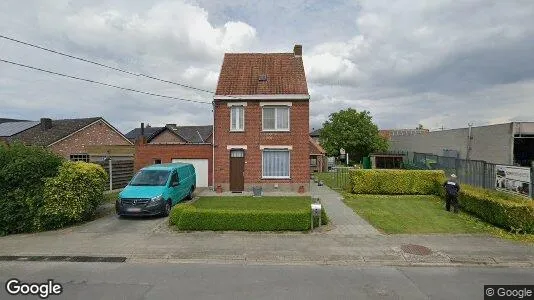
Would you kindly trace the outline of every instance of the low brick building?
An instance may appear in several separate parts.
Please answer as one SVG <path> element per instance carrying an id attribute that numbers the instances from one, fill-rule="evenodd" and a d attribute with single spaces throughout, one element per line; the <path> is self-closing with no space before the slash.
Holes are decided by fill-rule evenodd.
<path id="1" fill-rule="evenodd" d="M 88 118 L 54 120 L 47 118 L 43 118 L 39 121 L 25 121 L 5 122 L 0 124 L 0 136 L 9 143 L 18 141 L 28 145 L 41 146 L 46 147 L 67 159 L 73 160 L 90 161 L 91 159 L 88 149 L 91 146 L 111 146 L 115 145 L 132 146 L 133 144 L 121 133 L 105 120 L 101 117 Z"/>

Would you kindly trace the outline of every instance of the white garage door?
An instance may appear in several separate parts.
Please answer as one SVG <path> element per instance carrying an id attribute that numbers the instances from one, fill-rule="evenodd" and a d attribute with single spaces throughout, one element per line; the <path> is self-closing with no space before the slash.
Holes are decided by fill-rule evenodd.
<path id="1" fill-rule="evenodd" d="M 192 164 L 195 168 L 196 174 L 196 186 L 199 187 L 208 187 L 208 159 L 182 159 L 178 158 L 176 159 L 172 159 L 173 163 L 177 162 L 184 163 L 188 163 Z"/>

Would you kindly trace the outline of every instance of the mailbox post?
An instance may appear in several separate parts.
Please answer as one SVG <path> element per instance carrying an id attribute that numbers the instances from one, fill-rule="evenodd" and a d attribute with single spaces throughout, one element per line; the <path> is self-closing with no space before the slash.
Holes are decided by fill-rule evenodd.
<path id="1" fill-rule="evenodd" d="M 312 204 L 311 205 L 311 228 L 313 231 L 314 225 L 313 226 L 314 217 L 319 217 L 319 223 L 318 227 L 321 226 L 321 213 L 322 207 L 320 203 L 314 203 Z"/>

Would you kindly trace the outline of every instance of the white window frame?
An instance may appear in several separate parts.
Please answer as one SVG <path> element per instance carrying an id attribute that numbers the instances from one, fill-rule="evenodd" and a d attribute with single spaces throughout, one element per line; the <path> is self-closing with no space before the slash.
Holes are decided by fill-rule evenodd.
<path id="1" fill-rule="evenodd" d="M 228 106 L 230 109 L 230 132 L 244 132 L 245 130 L 245 110 L 246 104 L 240 103 L 232 103 L 232 105 L 231 106 L 229 102 Z M 243 124 L 240 123 L 240 119 L 238 118 L 236 118 L 236 122 L 237 129 L 233 129 L 232 126 L 232 120 L 234 111 L 234 107 L 238 107 L 242 109 L 243 113 Z M 241 125 L 239 126 L 237 126 L 237 125 Z"/>
<path id="2" fill-rule="evenodd" d="M 86 153 L 74 153 L 69 155 L 69 160 L 72 161 L 77 161 L 90 162 L 90 155 Z"/>
<path id="3" fill-rule="evenodd" d="M 262 164 L 261 162 L 262 170 L 262 179 L 291 179 L 291 149 L 288 147 L 284 148 L 279 147 L 275 148 L 263 148 L 261 149 L 262 155 Z M 277 151 L 281 152 L 283 151 L 287 151 L 289 156 L 288 161 L 289 164 L 288 169 L 288 176 L 265 176 L 264 173 L 264 155 L 265 151 Z"/>
<path id="4" fill-rule="evenodd" d="M 262 111 L 262 131 L 267 132 L 289 132 L 291 127 L 291 121 L 290 116 L 291 118 L 290 107 L 292 106 L 285 103 L 275 104 L 265 104 L 261 103 Z M 275 108 L 275 112 L 274 116 L 275 118 L 274 122 L 275 128 L 273 129 L 267 129 L 265 128 L 264 119 L 264 109 L 266 108 Z M 287 129 L 278 129 L 277 126 L 278 125 L 277 120 L 277 108 L 283 108 L 287 109 L 288 125 Z"/>

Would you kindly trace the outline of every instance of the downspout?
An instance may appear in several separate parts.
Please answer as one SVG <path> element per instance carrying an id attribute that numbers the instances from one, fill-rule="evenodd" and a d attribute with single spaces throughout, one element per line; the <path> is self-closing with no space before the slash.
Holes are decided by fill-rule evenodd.
<path id="1" fill-rule="evenodd" d="M 212 129 L 212 190 L 215 191 L 215 101 L 212 101 L 213 122 Z"/>

